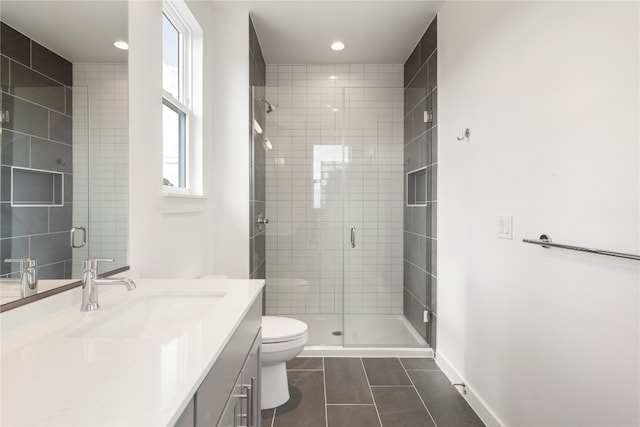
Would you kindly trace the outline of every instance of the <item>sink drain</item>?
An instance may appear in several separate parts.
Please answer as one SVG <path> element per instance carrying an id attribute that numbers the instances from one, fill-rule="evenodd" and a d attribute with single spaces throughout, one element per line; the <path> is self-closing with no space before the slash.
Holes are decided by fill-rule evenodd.
<path id="1" fill-rule="evenodd" d="M 342 336 L 342 332 L 340 331 L 334 331 L 330 333 L 333 335 L 336 336 Z"/>

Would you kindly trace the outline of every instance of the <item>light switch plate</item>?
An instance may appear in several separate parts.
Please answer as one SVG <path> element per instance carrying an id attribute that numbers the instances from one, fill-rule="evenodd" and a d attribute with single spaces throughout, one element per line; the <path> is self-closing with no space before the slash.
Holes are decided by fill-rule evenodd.
<path id="1" fill-rule="evenodd" d="M 498 217 L 498 237 L 505 239 L 513 239 L 513 217 L 510 215 L 502 215 Z"/>

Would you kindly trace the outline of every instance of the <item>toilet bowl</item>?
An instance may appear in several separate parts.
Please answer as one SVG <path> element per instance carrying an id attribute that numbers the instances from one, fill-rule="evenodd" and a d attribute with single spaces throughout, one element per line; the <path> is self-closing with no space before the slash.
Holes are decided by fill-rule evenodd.
<path id="1" fill-rule="evenodd" d="M 294 358 L 303 350 L 308 338 L 306 324 L 295 319 L 273 316 L 262 316 L 262 354 L 261 409 L 270 409 L 286 403 L 290 398 L 287 379 L 286 362 Z"/>

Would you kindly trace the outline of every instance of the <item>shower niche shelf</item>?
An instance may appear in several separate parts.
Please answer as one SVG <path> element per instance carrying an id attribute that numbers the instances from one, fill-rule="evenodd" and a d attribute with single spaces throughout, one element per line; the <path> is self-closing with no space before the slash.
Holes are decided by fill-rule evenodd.
<path id="1" fill-rule="evenodd" d="M 11 167 L 11 207 L 62 207 L 64 204 L 64 173 L 58 172 L 27 168 Z"/>
<path id="2" fill-rule="evenodd" d="M 407 206 L 425 206 L 426 204 L 427 193 L 426 189 L 427 179 L 427 171 L 426 167 L 424 167 L 413 171 L 406 174 L 406 189 L 407 193 L 406 196 Z"/>

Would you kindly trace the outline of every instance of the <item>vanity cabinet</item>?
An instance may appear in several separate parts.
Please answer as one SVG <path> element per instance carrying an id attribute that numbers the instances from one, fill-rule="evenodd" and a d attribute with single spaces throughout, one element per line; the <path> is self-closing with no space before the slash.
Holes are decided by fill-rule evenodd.
<path id="1" fill-rule="evenodd" d="M 217 427 L 255 427 L 259 426 L 259 412 L 260 380 L 259 382 L 260 345 L 256 342 L 246 360 L 246 363 L 235 384 L 234 390 L 229 399 Z"/>
<path id="2" fill-rule="evenodd" d="M 181 416 L 173 427 L 195 427 L 195 399 L 192 398 L 190 402 L 183 412 Z"/>
<path id="3" fill-rule="evenodd" d="M 260 381 L 262 298 L 258 297 L 229 340 L 200 386 L 192 400 L 178 420 L 174 427 L 258 427 L 260 418 Z"/>

